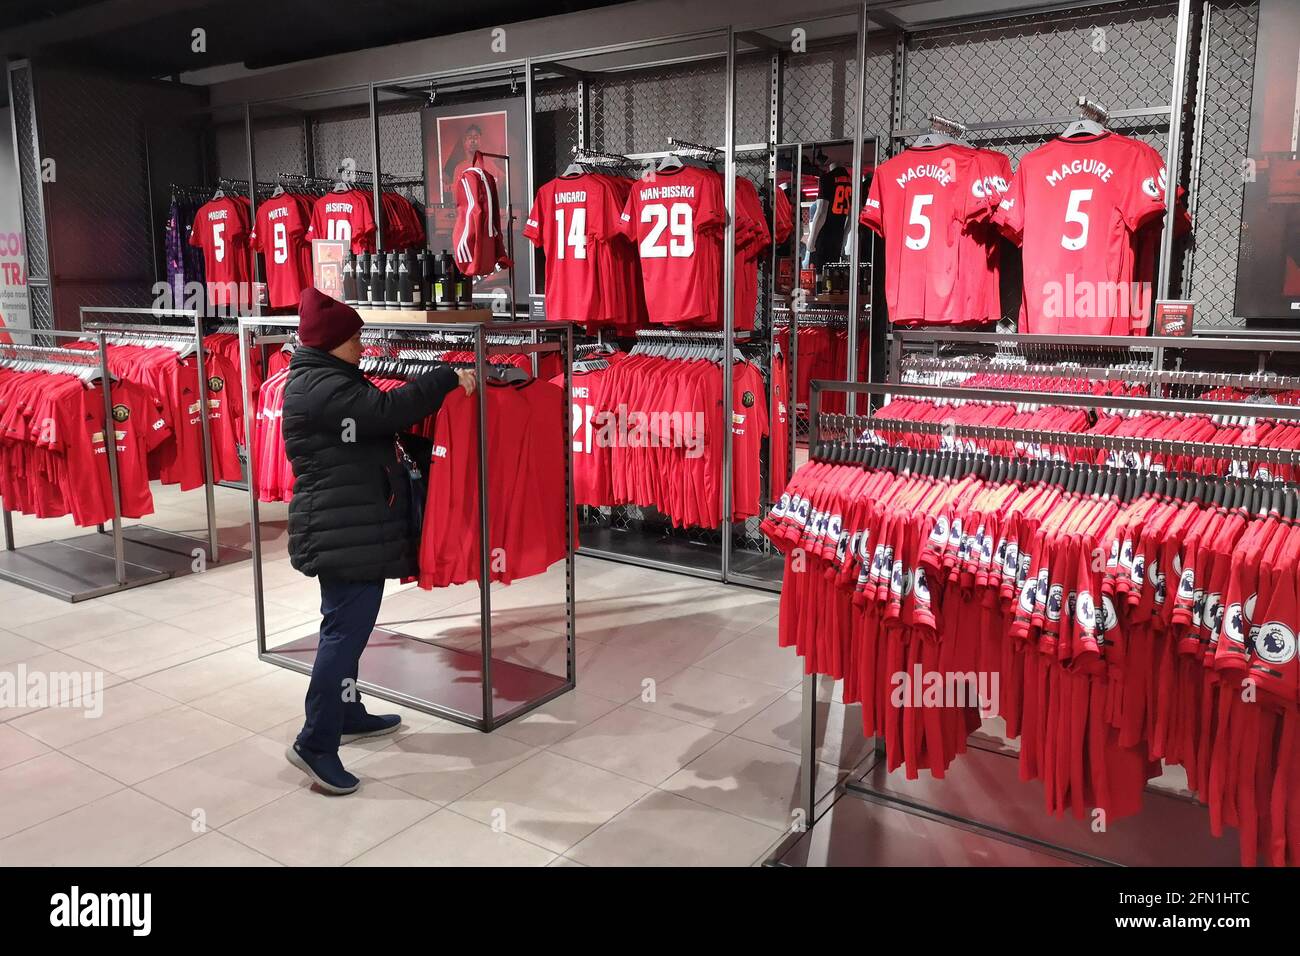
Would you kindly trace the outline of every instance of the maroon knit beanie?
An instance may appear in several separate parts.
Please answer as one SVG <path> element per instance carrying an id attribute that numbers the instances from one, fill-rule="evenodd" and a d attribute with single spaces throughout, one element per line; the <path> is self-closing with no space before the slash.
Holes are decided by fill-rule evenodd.
<path id="1" fill-rule="evenodd" d="M 299 309 L 300 324 L 299 329 L 299 340 L 302 345 L 328 352 L 347 342 L 362 328 L 363 321 L 355 309 L 311 287 L 307 287 L 301 294 Z"/>

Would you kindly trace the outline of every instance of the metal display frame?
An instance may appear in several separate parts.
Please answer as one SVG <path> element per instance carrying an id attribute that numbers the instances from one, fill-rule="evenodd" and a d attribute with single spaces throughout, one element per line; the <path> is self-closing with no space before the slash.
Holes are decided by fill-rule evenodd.
<path id="1" fill-rule="evenodd" d="M 856 393 L 868 400 L 891 396 L 945 400 L 962 400 L 1019 403 L 1029 398 L 1038 404 L 1170 413 L 1257 417 L 1300 422 L 1300 408 L 1294 406 L 1172 399 L 1159 397 L 1106 396 L 993 389 L 813 380 L 811 387 L 810 449 L 816 453 L 822 444 L 823 428 L 845 434 L 857 429 L 952 436 L 1004 441 L 1206 457 L 1300 466 L 1300 450 L 1238 446 L 1216 446 L 1165 439 L 1073 433 L 944 422 L 924 422 L 820 412 L 821 394 L 828 391 Z M 805 823 L 778 845 L 766 864 L 784 865 L 782 861 L 841 796 L 851 796 L 945 822 L 1018 845 L 1034 848 L 1078 863 L 1111 864 L 1116 861 L 1090 855 L 1036 835 L 1010 831 L 994 823 L 940 807 L 930 806 L 866 781 L 877 768 L 884 741 L 877 738 L 875 753 L 837 780 L 837 786 L 818 797 L 817 783 L 819 722 L 817 691 L 820 675 L 805 674 L 801 686 L 799 811 Z M 1099 336 L 986 336 L 975 332 L 894 332 L 896 348 L 904 340 L 936 346 L 942 342 L 990 345 L 990 338 L 1014 343 L 1065 347 L 1144 346 L 1162 358 L 1164 349 L 1300 354 L 1300 341 L 1192 338 L 1152 338 L 1137 340 Z M 1137 373 L 1145 381 L 1161 379 L 1159 361 L 1153 369 Z M 978 731 L 971 739 L 975 750 L 997 751 L 997 747 L 979 745 Z M 1065 366 L 1059 374 L 1072 377 L 1078 370 Z M 1169 372 L 1171 384 L 1181 380 L 1182 372 Z M 895 363 L 891 377 L 900 371 Z"/>
<path id="2" fill-rule="evenodd" d="M 210 415 L 210 379 L 207 373 L 204 318 L 199 310 L 84 306 L 79 308 L 79 324 L 84 334 L 96 334 L 112 345 L 114 333 L 152 335 L 193 342 L 200 409 L 204 410 L 200 417 L 206 522 L 206 540 L 142 524 L 126 529 L 124 537 L 134 562 L 167 571 L 171 578 L 202 572 L 194 566 L 202 555 L 201 569 L 250 559 L 250 553 L 244 549 L 221 544 L 215 500 L 215 475 Z M 87 317 L 92 315 L 127 316 L 128 322 L 111 322 Z M 163 324 L 168 319 L 188 320 L 185 326 Z M 159 320 L 155 322 L 135 321 L 145 317 Z"/>
<path id="3" fill-rule="evenodd" d="M 0 523 L 3 527 L 4 550 L 0 552 L 0 578 L 72 603 L 77 603 L 164 580 L 172 576 L 165 571 L 128 559 L 123 521 L 116 441 L 105 441 L 107 467 L 109 472 L 113 509 L 109 549 L 103 547 L 105 535 L 102 524 L 100 532 L 24 546 L 16 546 L 11 511 L 7 506 L 0 507 Z M 66 350 L 50 346 L 22 345 L 0 345 L 0 350 L 40 352 L 46 362 L 95 355 L 103 392 L 105 422 L 113 422 L 112 378 L 108 368 L 104 333 L 95 333 L 95 353 L 71 352 L 65 357 L 58 355 Z M 85 333 L 42 329 L 13 328 L 5 332 L 54 339 L 83 339 Z M 86 367 L 85 361 L 67 362 L 70 367 Z"/>
<path id="4" fill-rule="evenodd" d="M 469 670 L 478 670 L 481 683 L 480 714 L 398 688 L 385 686 L 363 678 L 356 685 L 365 692 L 487 733 L 574 689 L 577 677 L 576 641 L 574 487 L 567 401 L 572 377 L 573 329 L 568 323 L 538 322 L 509 322 L 438 324 L 367 322 L 366 329 L 412 341 L 426 337 L 431 344 L 454 343 L 459 350 L 473 350 L 478 381 L 485 384 L 491 356 L 504 353 L 540 354 L 553 352 L 563 356 L 566 398 L 561 439 L 564 443 L 566 540 L 565 577 L 566 660 L 564 677 L 492 657 L 492 612 L 489 490 L 486 387 L 476 389 L 479 491 L 479 596 L 480 640 L 477 653 L 441 645 L 388 626 L 376 626 L 374 636 L 406 642 L 403 646 L 442 654 L 446 661 L 439 669 L 452 673 L 452 682 Z M 250 460 L 249 505 L 258 659 L 296 672 L 311 674 L 307 649 L 314 646 L 316 634 L 295 640 L 293 656 L 283 646 L 268 649 L 261 523 L 256 454 Z M 294 341 L 298 317 L 240 317 L 239 332 L 246 435 L 254 436 L 256 410 L 249 373 L 253 348 Z M 501 672 L 507 672 L 514 682 L 536 684 L 540 690 L 504 713 L 497 714 L 495 693 Z M 501 335 L 519 335 L 519 342 L 505 344 L 489 339 Z M 477 657 L 477 667 L 468 666 Z"/>

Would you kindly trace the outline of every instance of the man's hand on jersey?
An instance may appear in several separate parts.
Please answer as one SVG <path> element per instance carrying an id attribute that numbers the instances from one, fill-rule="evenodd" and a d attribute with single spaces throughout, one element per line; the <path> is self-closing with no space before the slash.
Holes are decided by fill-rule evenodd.
<path id="1" fill-rule="evenodd" d="M 456 371 L 459 382 L 459 386 L 463 388 L 467 395 L 473 395 L 477 385 L 476 374 L 474 370 L 470 369 L 460 369 Z"/>

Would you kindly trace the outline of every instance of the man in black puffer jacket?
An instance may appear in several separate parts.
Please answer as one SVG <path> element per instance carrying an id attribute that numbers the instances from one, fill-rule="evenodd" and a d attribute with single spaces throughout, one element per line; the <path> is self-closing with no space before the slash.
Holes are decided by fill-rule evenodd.
<path id="1" fill-rule="evenodd" d="M 398 454 L 397 433 L 436 413 L 445 397 L 458 386 L 472 394 L 476 384 L 473 372 L 439 367 L 388 393 L 371 385 L 360 371 L 362 320 L 354 309 L 311 288 L 301 293 L 299 347 L 293 355 L 283 403 L 283 437 L 296 480 L 289 510 L 289 549 L 292 567 L 320 580 L 322 621 L 319 646 L 306 699 L 306 723 L 286 757 L 329 793 L 344 794 L 357 790 L 358 780 L 344 769 L 337 752 L 342 739 L 393 733 L 401 723 L 397 715 L 368 715 L 356 687 L 359 660 L 378 617 L 385 579 L 415 575 L 419 550 L 413 527 L 410 479 Z"/>

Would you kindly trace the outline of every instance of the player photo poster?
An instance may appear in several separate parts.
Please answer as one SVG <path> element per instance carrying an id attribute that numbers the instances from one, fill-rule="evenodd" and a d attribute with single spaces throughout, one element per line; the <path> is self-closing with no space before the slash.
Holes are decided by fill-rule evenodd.
<path id="1" fill-rule="evenodd" d="M 428 200 L 426 215 L 429 248 L 436 253 L 454 249 L 452 236 L 456 215 L 455 186 L 462 172 L 469 166 L 475 153 L 509 155 L 509 162 L 490 156 L 483 156 L 481 166 L 496 179 L 502 212 L 502 227 L 506 229 L 507 169 L 509 174 L 510 196 L 515 215 L 513 246 L 517 267 L 516 288 L 522 296 L 529 287 L 530 247 L 521 232 L 532 202 L 528 194 L 526 130 L 523 95 L 503 99 L 459 104 L 440 104 L 421 110 Z M 493 290 L 509 288 L 508 272 L 504 271 L 475 281 L 475 297 L 491 297 Z"/>
<path id="2" fill-rule="evenodd" d="M 344 301 L 344 294 L 342 286 L 342 266 L 348 252 L 348 243 L 344 240 L 313 239 L 312 244 L 313 274 L 313 285 L 319 291 L 339 301 Z"/>

